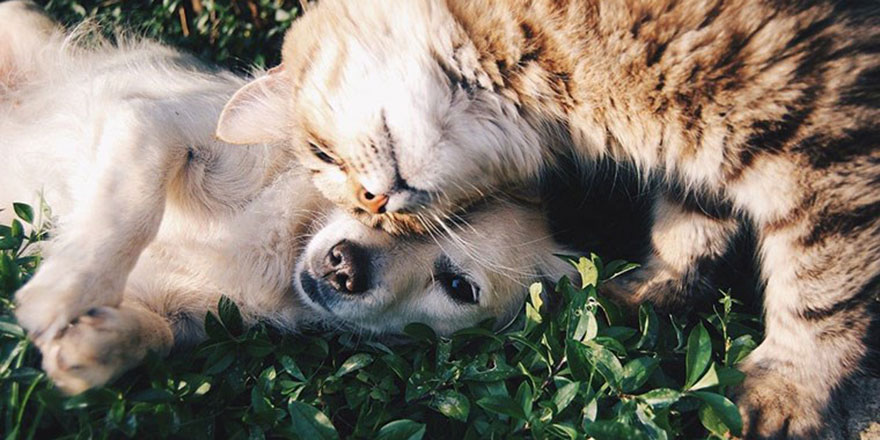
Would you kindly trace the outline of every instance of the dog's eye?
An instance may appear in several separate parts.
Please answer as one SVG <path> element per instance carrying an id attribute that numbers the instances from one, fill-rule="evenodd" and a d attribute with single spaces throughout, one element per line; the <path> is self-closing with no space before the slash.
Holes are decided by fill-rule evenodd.
<path id="1" fill-rule="evenodd" d="M 454 300 L 468 304 L 479 304 L 479 288 L 473 285 L 464 277 L 460 275 L 452 273 L 441 273 L 435 276 L 438 281 L 443 287 L 447 294 Z"/>
<path id="2" fill-rule="evenodd" d="M 313 154 L 320 160 L 326 163 L 334 165 L 338 165 L 338 161 L 327 153 L 320 147 L 316 143 L 309 142 L 309 146 Z"/>

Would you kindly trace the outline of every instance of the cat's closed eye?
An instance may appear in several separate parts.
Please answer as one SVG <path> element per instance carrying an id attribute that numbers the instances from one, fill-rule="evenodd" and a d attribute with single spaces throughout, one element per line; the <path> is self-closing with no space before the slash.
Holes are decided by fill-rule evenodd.
<path id="1" fill-rule="evenodd" d="M 333 165 L 339 165 L 340 161 L 328 153 L 327 153 L 325 149 L 321 147 L 317 144 L 313 142 L 309 142 L 309 147 L 314 156 L 323 162 Z"/>

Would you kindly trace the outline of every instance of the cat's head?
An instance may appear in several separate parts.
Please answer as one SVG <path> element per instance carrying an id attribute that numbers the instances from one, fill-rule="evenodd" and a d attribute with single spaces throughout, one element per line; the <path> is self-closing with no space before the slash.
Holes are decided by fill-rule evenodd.
<path id="1" fill-rule="evenodd" d="M 367 224 L 395 232 L 414 230 L 422 232 L 496 189 L 536 176 L 544 162 L 535 131 L 523 120 L 514 101 L 496 93 L 474 47 L 442 1 L 422 0 L 391 2 L 322 1 L 294 24 L 285 41 L 282 66 L 255 80 L 232 97 L 220 119 L 217 135 L 231 143 L 288 142 L 303 165 L 312 172 L 315 185 L 326 197 Z"/>
<path id="2" fill-rule="evenodd" d="M 444 231 L 423 235 L 392 235 L 378 229 L 368 227 L 338 210 L 317 228 L 297 263 L 292 284 L 305 308 L 304 319 L 318 322 L 332 328 L 369 334 L 396 335 L 410 322 L 427 324 L 442 336 L 494 317 L 497 329 L 510 322 L 521 308 L 530 284 L 539 280 L 554 281 L 563 275 L 573 275 L 573 266 L 551 254 L 568 252 L 557 245 L 550 235 L 545 217 L 539 207 L 503 199 L 491 199 L 473 206 L 471 212 Z"/>

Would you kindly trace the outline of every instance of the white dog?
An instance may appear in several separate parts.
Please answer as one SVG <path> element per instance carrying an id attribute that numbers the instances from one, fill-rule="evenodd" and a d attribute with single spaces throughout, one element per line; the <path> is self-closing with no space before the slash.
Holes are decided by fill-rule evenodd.
<path id="1" fill-rule="evenodd" d="M 551 254 L 557 252 L 541 210 L 531 204 L 500 197 L 477 206 L 444 231 L 435 231 L 432 237 L 399 238 L 362 225 L 321 198 L 283 145 L 230 146 L 217 141 L 212 134 L 223 105 L 247 80 L 203 65 L 191 57 L 151 42 L 129 41 L 111 45 L 83 29 L 67 34 L 29 2 L 0 3 L 0 155 L 0 202 L 5 209 L 15 200 L 51 206 L 54 238 L 41 249 L 46 259 L 32 280 L 17 293 L 16 317 L 44 353 L 44 368 L 62 390 L 74 393 L 106 382 L 142 360 L 148 351 L 167 353 L 172 346 L 202 338 L 202 319 L 224 293 L 238 304 L 247 322 L 266 321 L 288 332 L 320 322 L 364 333 L 396 333 L 408 322 L 424 322 L 444 335 L 494 316 L 503 325 L 520 309 L 528 283 L 540 277 L 556 278 L 572 269 Z M 9 209 L 0 213 L 0 221 L 9 221 Z"/>

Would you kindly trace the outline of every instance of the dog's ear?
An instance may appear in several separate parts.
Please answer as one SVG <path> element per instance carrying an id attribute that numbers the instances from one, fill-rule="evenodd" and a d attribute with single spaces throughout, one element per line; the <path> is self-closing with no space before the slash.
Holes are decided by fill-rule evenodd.
<path id="1" fill-rule="evenodd" d="M 281 65 L 268 71 L 266 75 L 256 78 L 236 92 L 225 106 L 220 116 L 216 132 L 217 138 L 227 143 L 241 144 L 272 143 L 286 139 L 285 129 L 288 113 L 288 103 L 285 98 L 289 93 L 288 81 Z"/>

